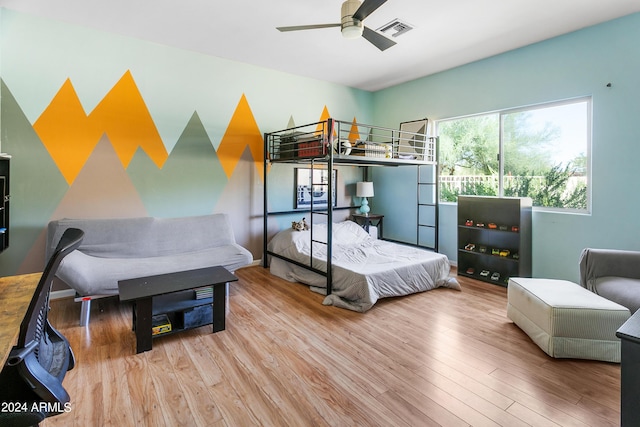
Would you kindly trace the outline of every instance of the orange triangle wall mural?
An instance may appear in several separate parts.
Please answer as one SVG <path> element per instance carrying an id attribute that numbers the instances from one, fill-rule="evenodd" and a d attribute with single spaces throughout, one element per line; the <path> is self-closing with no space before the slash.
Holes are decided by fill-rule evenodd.
<path id="1" fill-rule="evenodd" d="M 33 125 L 34 129 L 69 185 L 72 184 L 91 155 L 102 135 L 106 134 L 124 168 L 127 168 L 137 150 L 142 149 L 159 169 L 162 168 L 169 155 L 142 96 L 130 71 L 126 71 L 121 78 L 97 105 L 91 113 L 87 115 L 71 81 L 67 79 L 50 103 Z M 263 148 L 263 139 L 245 95 L 243 94 L 229 123 L 217 151 L 222 166 L 227 176 L 231 176 L 240 159 L 245 148 L 249 147 L 256 169 L 260 172 L 262 166 Z"/>
<path id="2" fill-rule="evenodd" d="M 354 118 L 350 130 L 349 134 L 348 139 L 352 145 L 355 145 L 357 140 L 361 138 L 360 137 L 359 130 L 357 124 L 355 116 Z"/>
<path id="3" fill-rule="evenodd" d="M 329 113 L 328 109 L 325 104 L 322 112 L 320 117 L 319 122 L 316 128 L 316 134 L 320 134 L 324 133 L 325 130 L 323 128 L 323 123 L 331 117 Z"/>
<path id="4" fill-rule="evenodd" d="M 151 116 L 130 72 L 128 70 L 90 114 L 86 115 L 71 81 L 67 79 L 50 104 L 36 121 L 33 127 L 47 149 L 69 185 L 71 185 L 86 162 L 103 134 L 107 135 L 125 169 L 138 148 L 142 148 L 158 167 L 162 166 L 168 155 Z"/>
<path id="5" fill-rule="evenodd" d="M 219 146 L 217 151 L 219 159 L 228 178 L 230 178 L 244 150 L 248 146 L 252 155 L 259 176 L 261 176 L 261 171 L 263 159 L 263 137 L 258 127 L 245 95 L 243 94 L 236 108 Z"/>
<path id="6" fill-rule="evenodd" d="M 360 137 L 359 130 L 357 124 L 356 118 L 354 116 L 348 137 L 348 139 L 353 145 Z M 323 127 L 323 123 L 331 117 L 329 113 L 328 109 L 325 105 L 321 114 L 318 125 L 316 127 L 316 134 L 322 134 L 324 131 Z M 334 137 L 337 136 L 335 128 L 334 130 Z"/>
<path id="7" fill-rule="evenodd" d="M 69 185 L 73 182 L 97 144 L 100 138 L 100 132 L 88 118 L 71 82 L 68 78 L 46 109 L 32 126 Z"/>
<path id="8" fill-rule="evenodd" d="M 98 128 L 106 133 L 111 141 L 114 148 L 124 167 L 128 166 L 138 147 L 142 148 L 157 166 L 161 168 L 167 158 L 168 154 L 152 118 L 131 73 L 127 71 L 120 80 L 95 108 L 89 117 L 94 122 Z"/>
<path id="9" fill-rule="evenodd" d="M 180 138 L 169 153 L 154 120 L 131 71 L 127 70 L 89 113 L 81 103 L 82 98 L 70 78 L 66 79 L 34 122 L 24 119 L 25 127 L 21 134 L 4 145 L 16 154 L 16 173 L 25 175 L 21 186 L 28 189 L 33 181 L 51 180 L 60 184 L 54 198 L 47 191 L 50 201 L 46 208 L 38 205 L 39 200 L 29 200 L 28 208 L 15 201 L 16 218 L 26 219 L 22 212 L 40 212 L 44 231 L 47 222 L 57 216 L 110 217 L 145 215 L 164 216 L 200 215 L 216 212 L 220 196 L 224 191 L 251 194 L 254 185 L 251 176 L 262 181 L 263 138 L 246 96 L 242 94 L 217 148 L 198 119 L 187 122 Z M 17 268 L 23 268 L 25 272 L 35 271 L 41 262 L 45 233 L 34 229 L 28 236 L 20 236 L 27 244 L 17 252 L 6 274 L 15 274 Z M 253 208 L 246 197 L 232 208 L 246 212 Z M 28 161 L 25 152 L 31 156 L 39 149 L 42 154 L 41 165 Z M 255 246 L 249 235 L 240 233 L 237 238 L 248 247 Z M 9 111 L 9 92 L 6 88 L 3 103 L 4 111 Z M 259 174 L 246 174 L 255 167 Z M 2 126 L 9 129 L 18 121 Z M 41 170 L 48 171 L 48 176 L 41 175 Z M 16 102 L 16 112 L 22 113 Z M 50 174 L 56 174 L 57 182 Z M 195 110 L 192 117 L 198 118 Z"/>

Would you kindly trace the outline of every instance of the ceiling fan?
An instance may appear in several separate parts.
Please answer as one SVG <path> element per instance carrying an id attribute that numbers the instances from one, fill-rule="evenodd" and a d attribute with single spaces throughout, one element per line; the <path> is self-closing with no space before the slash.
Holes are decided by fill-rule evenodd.
<path id="1" fill-rule="evenodd" d="M 379 50 L 383 51 L 391 47 L 397 43 L 376 32 L 363 25 L 363 20 L 388 0 L 365 0 L 362 3 L 358 0 L 347 0 L 342 4 L 341 11 L 341 23 L 278 27 L 276 28 L 282 32 L 337 27 L 341 27 L 341 32 L 343 37 L 351 39 L 357 38 L 361 36 L 377 47 Z"/>

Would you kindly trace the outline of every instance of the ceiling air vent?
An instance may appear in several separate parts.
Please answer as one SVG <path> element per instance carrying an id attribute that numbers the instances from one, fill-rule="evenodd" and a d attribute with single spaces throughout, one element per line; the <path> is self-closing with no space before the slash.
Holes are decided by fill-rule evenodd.
<path id="1" fill-rule="evenodd" d="M 397 37 L 413 29 L 414 27 L 406 22 L 399 19 L 395 19 L 390 22 L 377 29 L 378 32 L 384 34 L 388 36 Z"/>

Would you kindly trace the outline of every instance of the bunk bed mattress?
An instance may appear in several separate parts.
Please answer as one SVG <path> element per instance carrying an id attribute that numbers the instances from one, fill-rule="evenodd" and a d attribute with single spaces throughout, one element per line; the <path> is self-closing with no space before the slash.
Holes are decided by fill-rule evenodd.
<path id="1" fill-rule="evenodd" d="M 332 280 L 333 292 L 325 298 L 323 304 L 336 306 L 360 312 L 368 311 L 380 298 L 406 295 L 442 287 L 460 290 L 460 286 L 456 279 L 450 276 L 450 266 L 448 258 L 444 255 L 414 247 L 372 238 L 358 225 L 351 221 L 333 224 L 332 267 Z M 314 225 L 312 242 L 310 231 L 283 230 L 270 241 L 268 249 L 272 252 L 306 265 L 310 264 L 310 254 L 313 253 L 313 267 L 321 271 L 326 271 L 327 245 L 320 242 L 326 242 L 326 225 Z M 319 274 L 273 256 L 270 263 L 270 273 L 289 281 L 299 282 L 309 285 L 311 290 L 326 295 L 326 278 Z"/>

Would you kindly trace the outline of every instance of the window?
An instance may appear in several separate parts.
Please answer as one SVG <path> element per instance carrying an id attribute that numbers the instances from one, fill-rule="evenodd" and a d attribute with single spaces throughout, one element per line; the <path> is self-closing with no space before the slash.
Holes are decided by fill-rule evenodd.
<path id="1" fill-rule="evenodd" d="M 439 159 L 440 201 L 455 202 L 458 195 L 482 195 L 532 198 L 534 206 L 550 209 L 558 209 L 587 212 L 589 202 L 589 169 L 591 98 L 583 98 L 574 100 L 473 116 L 439 121 L 437 125 L 440 146 Z"/>

